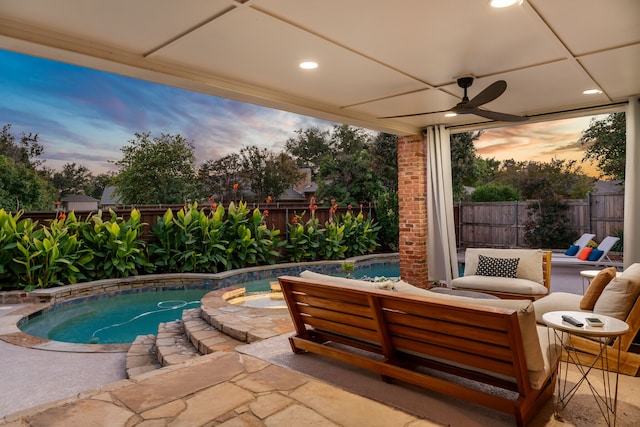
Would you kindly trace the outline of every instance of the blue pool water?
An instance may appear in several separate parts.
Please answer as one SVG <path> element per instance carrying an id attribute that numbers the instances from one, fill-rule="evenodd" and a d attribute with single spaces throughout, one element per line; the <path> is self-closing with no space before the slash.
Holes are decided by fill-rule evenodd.
<path id="1" fill-rule="evenodd" d="M 211 290 L 205 288 L 175 289 L 165 289 L 159 288 L 139 292 L 68 301 L 57 306 L 20 324 L 20 329 L 27 334 L 56 341 L 90 344 L 120 344 L 133 342 L 138 335 L 157 334 L 159 323 L 182 319 L 182 310 L 200 307 L 200 299 Z M 353 275 L 355 278 L 370 277 L 399 277 L 399 265 L 385 263 L 357 268 Z M 277 281 L 277 277 L 243 283 L 237 286 L 245 287 L 248 294 L 270 291 L 270 282 Z"/>

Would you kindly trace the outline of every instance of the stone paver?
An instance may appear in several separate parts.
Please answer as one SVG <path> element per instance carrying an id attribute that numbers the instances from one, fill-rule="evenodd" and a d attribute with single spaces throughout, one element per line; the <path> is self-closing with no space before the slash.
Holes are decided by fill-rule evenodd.
<path id="1" fill-rule="evenodd" d="M 239 427 L 340 426 L 386 425 L 419 427 L 435 426 L 382 404 L 350 393 L 257 358 L 235 352 L 221 352 L 200 357 L 177 367 L 163 368 L 131 380 L 124 380 L 79 398 L 42 406 L 10 416 L 0 422 L 0 426 L 61 427 L 99 426 L 103 427 L 210 426 Z"/>

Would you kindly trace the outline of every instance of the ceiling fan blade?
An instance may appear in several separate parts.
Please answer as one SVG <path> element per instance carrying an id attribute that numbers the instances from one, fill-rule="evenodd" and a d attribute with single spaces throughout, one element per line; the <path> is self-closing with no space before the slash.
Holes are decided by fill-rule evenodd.
<path id="1" fill-rule="evenodd" d="M 529 117 L 520 116 L 504 113 L 497 112 L 475 108 L 471 114 L 473 114 L 493 120 L 497 121 L 518 122 L 523 121 L 527 121 Z"/>
<path id="2" fill-rule="evenodd" d="M 507 87 L 506 81 L 502 80 L 498 80 L 490 85 L 482 91 L 476 96 L 465 104 L 465 108 L 473 108 L 485 104 L 494 100 L 504 93 Z"/>
<path id="3" fill-rule="evenodd" d="M 391 116 L 379 117 L 376 119 L 387 119 L 398 118 L 411 117 L 425 115 L 443 113 L 451 111 L 452 110 L 443 110 L 439 111 L 435 111 L 419 113 L 408 114 Z"/>

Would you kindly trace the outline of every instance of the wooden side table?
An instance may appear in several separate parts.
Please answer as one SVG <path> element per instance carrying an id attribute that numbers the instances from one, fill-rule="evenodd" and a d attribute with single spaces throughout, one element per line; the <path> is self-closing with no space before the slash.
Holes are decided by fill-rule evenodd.
<path id="1" fill-rule="evenodd" d="M 559 364 L 558 381 L 558 396 L 555 415 L 557 419 L 562 419 L 561 412 L 567 405 L 583 382 L 587 383 L 608 426 L 615 426 L 616 418 L 620 353 L 620 340 L 618 340 L 618 355 L 614 372 L 615 380 L 613 386 L 610 378 L 609 359 L 606 354 L 611 340 L 627 332 L 629 328 L 627 323 L 613 317 L 585 312 L 557 311 L 543 314 L 543 321 L 554 330 L 556 341 L 560 343 L 561 352 L 565 352 L 564 367 L 562 359 Z M 599 351 L 590 366 L 584 366 L 580 364 L 579 356 L 572 344 L 572 336 L 588 337 L 599 342 Z M 574 386 L 567 390 L 567 371 L 569 363 L 575 364 L 581 374 L 581 378 Z M 602 394 L 597 389 L 588 377 L 593 368 L 600 369 L 604 380 Z M 601 327 L 590 327 L 584 318 L 595 317 L 600 319 L 605 324 Z M 563 315 L 571 316 L 584 324 L 581 328 L 561 320 Z"/>

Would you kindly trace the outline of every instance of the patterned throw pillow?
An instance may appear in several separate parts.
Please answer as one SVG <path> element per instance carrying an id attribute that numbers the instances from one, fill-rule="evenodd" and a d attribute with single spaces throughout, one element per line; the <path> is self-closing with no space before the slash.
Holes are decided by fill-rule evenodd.
<path id="1" fill-rule="evenodd" d="M 480 255 L 478 255 L 478 266 L 476 271 L 476 275 L 485 276 L 498 277 L 517 278 L 517 269 L 519 261 L 519 258 L 496 258 Z"/>

